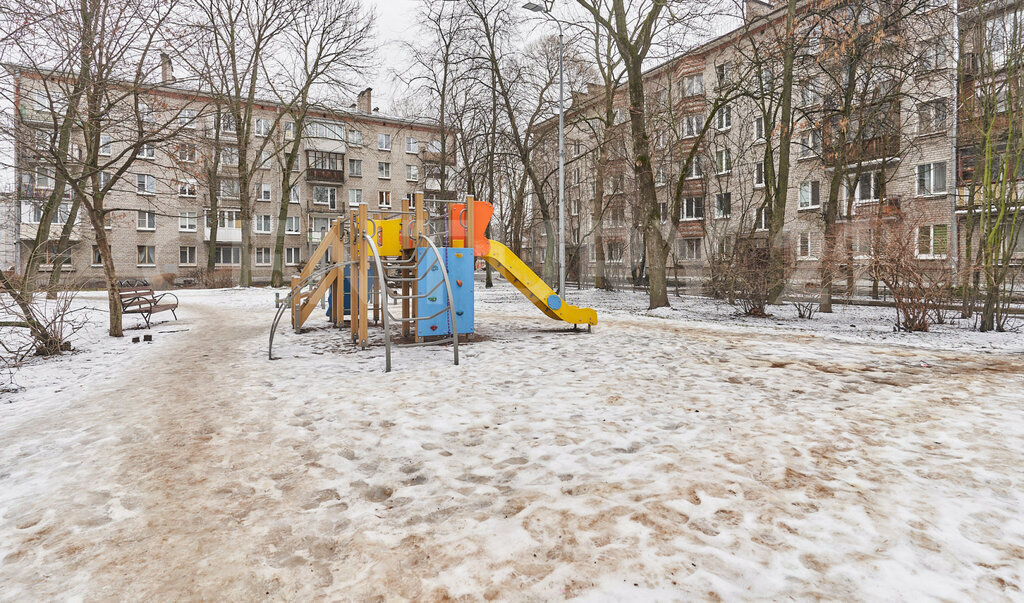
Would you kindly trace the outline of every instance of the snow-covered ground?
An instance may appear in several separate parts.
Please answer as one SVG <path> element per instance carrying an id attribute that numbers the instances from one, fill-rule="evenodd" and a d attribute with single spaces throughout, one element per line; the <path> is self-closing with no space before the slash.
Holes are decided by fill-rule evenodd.
<path id="1" fill-rule="evenodd" d="M 461 347 L 461 366 L 453 367 L 450 347 L 396 349 L 393 373 L 383 374 L 383 348 L 356 351 L 337 330 L 279 331 L 272 361 L 266 358 L 274 290 L 182 291 L 178 322 L 162 314 L 151 344 L 102 337 L 103 311 L 94 311 L 94 326 L 80 332 L 75 355 L 31 363 L 16 377 L 23 390 L 0 399 L 0 599 L 370 599 L 542 600 L 578 596 L 586 600 L 803 599 L 1020 599 L 1024 580 L 1024 336 L 1018 333 L 977 334 L 962 324 L 940 326 L 928 334 L 892 333 L 892 309 L 836 306 L 837 313 L 802 322 L 791 308 L 777 306 L 771 319 L 736 318 L 730 307 L 700 298 L 673 298 L 673 308 L 648 312 L 642 293 L 571 292 L 570 301 L 598 308 L 600 324 L 592 333 L 567 331 L 538 312 L 504 282 L 477 293 L 477 340 Z M 102 309 L 103 296 L 90 293 L 79 301 Z"/>

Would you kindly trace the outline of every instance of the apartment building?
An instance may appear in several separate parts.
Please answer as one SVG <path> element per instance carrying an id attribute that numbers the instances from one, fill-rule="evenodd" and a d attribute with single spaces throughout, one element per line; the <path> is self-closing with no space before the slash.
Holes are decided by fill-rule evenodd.
<path id="1" fill-rule="evenodd" d="M 852 275 L 870 258 L 878 224 L 912 221 L 919 234 L 918 258 L 936 265 L 951 265 L 959 256 L 957 193 L 958 22 L 954 4 L 938 1 L 906 7 L 906 18 L 888 20 L 890 7 L 872 3 L 803 3 L 799 8 L 799 42 L 793 83 L 794 133 L 790 152 L 788 198 L 781 234 L 793 260 L 794 285 L 817 283 L 824 251 L 827 199 L 837 198 L 836 253 Z M 756 246 L 767 234 L 770 210 L 765 201 L 765 181 L 779 160 L 779 81 L 770 79 L 780 70 L 779 34 L 786 8 L 749 0 L 743 25 L 645 73 L 646 107 L 663 234 L 670 240 L 669 278 L 698 282 L 707 278 L 714 263 L 731 253 L 739 239 Z M 569 262 L 570 277 L 592 281 L 598 244 L 602 246 L 608 276 L 619 281 L 642 278 L 644 250 L 632 167 L 627 92 L 623 84 L 613 97 L 614 119 L 610 127 L 594 126 L 605 107 L 605 95 L 599 86 L 573 100 L 566 127 L 566 178 L 569 250 L 576 250 L 577 262 Z M 851 38 L 881 30 L 901 42 L 883 57 L 866 56 L 854 62 Z M 594 211 L 598 140 L 594 132 L 603 136 L 605 158 L 602 208 Z M 844 112 L 840 81 L 853 71 L 857 93 Z M 683 163 L 704 127 L 708 126 L 689 170 L 680 178 Z M 543 229 L 536 229 L 533 246 L 541 250 L 547 241 Z M 549 198 L 557 199 L 557 181 L 550 180 L 545 192 Z M 555 151 L 544 154 L 554 173 Z M 849 28 L 843 33 L 826 25 L 838 22 Z M 542 252 L 532 258 L 542 264 Z"/>
<path id="2" fill-rule="evenodd" d="M 173 119 L 173 134 L 161 142 L 139 148 L 131 166 L 105 198 L 104 206 L 110 210 L 104 226 L 119 278 L 145 278 L 158 287 L 198 282 L 212 252 L 217 284 L 237 284 L 240 272 L 243 219 L 240 198 L 238 129 L 230 115 L 201 93 L 176 84 L 165 68 L 164 82 L 146 93 L 147 119 L 164 124 Z M 332 222 L 363 202 L 373 210 L 399 207 L 400 200 L 418 190 L 436 191 L 441 131 L 433 121 L 384 115 L 372 104 L 371 89 L 367 88 L 349 108 L 307 114 L 296 165 L 291 172 L 283 258 L 286 275 L 299 270 Z M 8 65 L 18 87 L 17 104 L 25 135 L 15 137 L 17 185 L 13 234 L 20 269 L 24 269 L 27 245 L 35 238 L 44 205 L 54 188 L 55 173 L 45 154 L 34 151 L 35 139 L 45 139 L 52 131 L 53 92 L 39 74 Z M 251 170 L 252 275 L 254 283 L 269 283 L 282 199 L 285 152 L 296 136 L 296 124 L 277 102 L 259 101 L 254 108 L 249 157 L 260 166 Z M 64 280 L 87 286 L 102 284 L 103 269 L 93 230 L 83 209 L 77 213 L 71 231 L 72 246 Z M 70 190 L 52 224 L 41 277 L 48 277 L 58 250 L 57 241 L 73 207 Z M 136 140 L 115 130 L 101 135 L 99 154 L 104 158 L 117 157 Z M 72 154 L 80 153 L 80 132 L 73 133 Z M 213 212 L 210 186 L 216 182 L 217 211 Z M 214 156 L 219 158 L 215 178 L 211 168 Z M 216 245 L 210 246 L 216 224 Z M 101 186 L 109 174 L 100 173 Z"/>

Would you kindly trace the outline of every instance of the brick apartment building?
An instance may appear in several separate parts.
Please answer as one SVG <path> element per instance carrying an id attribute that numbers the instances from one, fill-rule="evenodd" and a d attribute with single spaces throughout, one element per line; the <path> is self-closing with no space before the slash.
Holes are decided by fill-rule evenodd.
<path id="1" fill-rule="evenodd" d="M 911 220 L 919 238 L 918 258 L 930 265 L 956 267 L 963 254 L 963 171 L 958 171 L 958 148 L 970 146 L 957 132 L 963 132 L 958 73 L 961 56 L 976 44 L 957 41 L 1008 11 L 1004 5 L 987 5 L 987 12 L 960 10 L 943 0 L 914 5 L 910 16 L 891 26 L 902 43 L 895 89 L 876 93 L 893 99 L 887 110 L 875 113 L 870 124 L 848 125 L 862 133 L 840 153 L 827 147 L 837 123 L 825 106 L 836 91 L 828 61 L 820 59 L 825 44 L 808 13 L 854 6 L 848 20 L 866 24 L 886 16 L 872 3 L 824 3 L 802 2 L 798 19 L 801 44 L 794 67 L 794 128 L 787 203 L 782 234 L 793 258 L 793 284 L 810 284 L 818 279 L 824 231 L 823 214 L 838 156 L 846 159 L 839 189 L 839 238 L 851 265 L 863 267 L 872 253 L 872 222 L 884 225 L 898 216 L 905 223 Z M 707 278 L 711 264 L 728 253 L 740 237 L 749 240 L 767 236 L 768 213 L 764 201 L 766 143 L 778 146 L 779 126 L 765 122 L 764 100 L 755 94 L 757 77 L 779 61 L 766 56 L 785 16 L 785 6 L 747 0 L 744 25 L 645 72 L 645 92 L 653 166 L 664 234 L 673 242 L 668 261 L 669 277 L 699 283 Z M 608 277 L 622 283 L 639 276 L 644 250 L 632 164 L 627 90 L 621 84 L 614 96 L 614 122 L 609 129 L 595 123 L 606 107 L 603 87 L 597 86 L 574 98 L 566 119 L 566 156 L 567 252 L 570 277 L 592 282 L 599 234 Z M 685 177 L 677 216 L 671 216 L 673 196 L 683 158 L 690 152 L 718 97 L 735 97 L 714 113 L 692 169 Z M 598 139 L 594 132 L 604 132 L 608 157 L 605 167 L 604 200 L 599 229 L 593 214 Z M 534 265 L 544 264 L 545 229 L 535 228 L 525 246 Z M 541 172 L 556 174 L 553 130 L 544 156 L 549 163 Z M 546 197 L 557 200 L 557 179 L 546 181 Z M 887 83 L 878 77 L 871 85 L 881 88 Z"/>
<path id="2" fill-rule="evenodd" d="M 225 114 L 211 109 L 210 100 L 194 90 L 176 84 L 165 69 L 163 84 L 148 91 L 147 99 L 159 119 L 160 113 L 176 115 L 183 125 L 167 142 L 141 148 L 133 165 L 106 197 L 108 238 L 119 278 L 145 278 L 158 287 L 190 282 L 207 266 L 212 222 L 218 225 L 213 252 L 218 283 L 237 284 L 241 265 L 242 220 L 240 216 L 236 129 Z M 398 208 L 401 199 L 418 190 L 436 191 L 441 131 L 435 122 L 384 115 L 372 105 L 371 91 L 368 87 L 348 109 L 314 112 L 307 118 L 287 215 L 284 254 L 285 275 L 298 271 L 333 220 L 364 201 L 372 209 Z M 28 245 L 35 237 L 42 210 L 54 187 L 54 168 L 33 147 L 32 131 L 52 131 L 51 101 L 47 102 L 39 74 L 14 66 L 7 66 L 16 83 L 17 112 L 27 136 L 15 137 L 16 189 L 0 243 L 7 243 L 2 259 L 24 271 Z M 252 270 L 254 283 L 269 283 L 281 198 L 284 146 L 294 138 L 295 124 L 278 103 L 258 101 L 253 114 L 253 146 L 262 145 L 261 165 L 251 183 L 253 243 Z M 85 286 L 102 285 L 102 264 L 85 210 L 79 211 L 71 238 L 73 244 L 63 280 Z M 221 153 L 217 215 L 210 211 L 210 196 L 202 164 L 211 154 L 218 126 Z M 50 230 L 50 241 L 39 278 L 48 278 L 60 234 L 72 203 L 69 190 Z M 115 133 L 102 138 L 100 155 L 116 157 L 120 146 L 133 144 Z"/>

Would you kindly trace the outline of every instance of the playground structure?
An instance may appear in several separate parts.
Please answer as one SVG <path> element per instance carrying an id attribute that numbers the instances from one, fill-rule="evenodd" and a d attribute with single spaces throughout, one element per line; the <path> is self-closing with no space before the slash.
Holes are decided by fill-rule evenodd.
<path id="1" fill-rule="evenodd" d="M 466 195 L 463 201 L 432 201 L 446 208 L 442 216 L 429 216 L 422 192 L 411 199 L 403 199 L 399 211 L 383 210 L 371 216 L 365 202 L 352 211 L 348 219 L 335 220 L 297 277 L 292 277 L 290 293 L 280 306 L 270 334 L 270 356 L 272 360 L 273 335 L 285 311 L 289 312 L 292 327 L 297 333 L 325 300 L 328 319 L 335 327 L 344 328 L 346 315 L 351 341 L 363 349 L 369 346 L 369 320 L 383 328 L 386 371 L 391 372 L 391 348 L 452 343 L 454 364 L 459 365 L 458 348 L 461 336 L 470 341 L 474 332 L 474 270 L 476 258 L 483 258 L 546 315 L 574 326 L 598 324 L 595 310 L 569 305 L 507 247 L 484 236 L 493 213 L 493 205 Z M 397 339 L 393 341 L 392 328 L 398 327 Z"/>

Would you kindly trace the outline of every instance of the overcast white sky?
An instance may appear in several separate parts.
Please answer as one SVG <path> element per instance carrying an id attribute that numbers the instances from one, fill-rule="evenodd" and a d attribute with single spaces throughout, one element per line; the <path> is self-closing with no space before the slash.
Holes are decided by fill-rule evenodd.
<path id="1" fill-rule="evenodd" d="M 392 113 L 394 98 L 403 92 L 400 87 L 400 83 L 394 82 L 393 71 L 405 63 L 406 58 L 401 46 L 401 41 L 407 41 L 417 34 L 416 27 L 419 4 L 418 0 L 364 0 L 368 6 L 376 12 L 377 18 L 376 22 L 379 45 L 379 67 L 375 75 L 368 84 L 373 89 L 373 103 L 381 108 L 381 112 Z"/>

